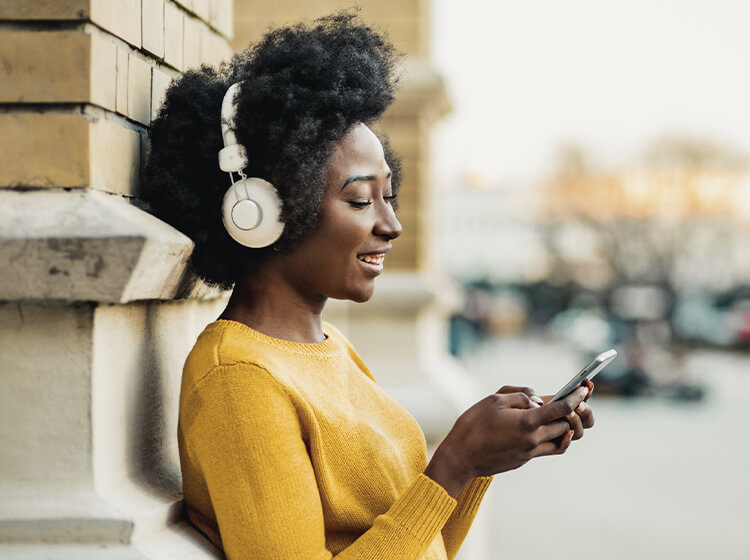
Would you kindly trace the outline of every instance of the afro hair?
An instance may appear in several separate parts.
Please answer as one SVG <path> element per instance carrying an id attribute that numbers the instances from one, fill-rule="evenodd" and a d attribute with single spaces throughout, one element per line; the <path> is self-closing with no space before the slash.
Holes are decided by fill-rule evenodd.
<path id="1" fill-rule="evenodd" d="M 353 12 L 342 12 L 310 23 L 270 30 L 255 46 L 234 56 L 231 61 L 216 68 L 206 66 L 188 71 L 168 88 L 164 103 L 150 129 L 150 155 L 144 170 L 141 197 L 155 215 L 189 236 L 196 244 L 190 261 L 193 271 L 207 283 L 228 290 L 249 266 L 268 255 L 271 248 L 249 249 L 234 242 L 223 227 L 221 216 L 222 199 L 230 183 L 228 175 L 219 169 L 217 155 L 223 145 L 220 126 L 221 103 L 228 86 L 241 81 L 235 124 L 237 141 L 247 148 L 249 162 L 245 175 L 263 178 L 275 186 L 280 196 L 285 230 L 273 249 L 284 253 L 294 248 L 317 224 L 320 206 L 326 189 L 326 170 L 335 145 L 357 123 L 373 124 L 393 101 L 398 55 L 385 37 L 359 21 Z M 393 172 L 394 194 L 400 182 L 400 166 L 396 156 L 384 141 L 385 156 Z"/>

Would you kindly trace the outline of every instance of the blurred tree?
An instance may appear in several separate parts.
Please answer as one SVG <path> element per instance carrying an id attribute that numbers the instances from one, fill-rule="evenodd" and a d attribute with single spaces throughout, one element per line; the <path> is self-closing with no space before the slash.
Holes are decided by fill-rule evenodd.
<path id="1" fill-rule="evenodd" d="M 543 226 L 555 273 L 563 279 L 570 279 L 587 288 L 606 291 L 622 286 L 650 286 L 661 288 L 666 296 L 665 314 L 669 314 L 676 294 L 690 289 L 722 290 L 747 280 L 750 273 L 743 248 L 747 241 L 747 217 L 742 210 L 742 196 L 748 180 L 748 160 L 712 143 L 677 137 L 665 137 L 654 142 L 646 151 L 641 165 L 627 171 L 610 171 L 594 168 L 579 147 L 571 145 L 561 150 L 559 169 L 546 186 Z"/>

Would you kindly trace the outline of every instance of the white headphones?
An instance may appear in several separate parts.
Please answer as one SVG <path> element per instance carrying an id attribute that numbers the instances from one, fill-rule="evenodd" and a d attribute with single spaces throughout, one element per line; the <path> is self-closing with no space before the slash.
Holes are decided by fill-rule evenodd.
<path id="1" fill-rule="evenodd" d="M 254 248 L 266 247 L 274 243 L 281 235 L 284 229 L 284 224 L 280 219 L 282 202 L 274 186 L 262 179 L 245 177 L 244 169 L 249 165 L 245 146 L 237 143 L 235 132 L 236 99 L 241 81 L 230 86 L 225 95 L 221 106 L 221 126 L 224 148 L 219 151 L 219 167 L 230 175 L 231 185 L 224 196 L 222 208 L 222 220 L 227 231 L 232 238 L 243 246 Z M 240 180 L 235 182 L 234 172 L 239 175 Z"/>

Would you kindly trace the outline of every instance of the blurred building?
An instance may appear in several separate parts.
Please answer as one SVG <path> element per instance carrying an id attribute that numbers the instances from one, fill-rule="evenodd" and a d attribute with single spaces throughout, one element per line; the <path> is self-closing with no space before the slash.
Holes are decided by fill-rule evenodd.
<path id="1" fill-rule="evenodd" d="M 437 239 L 436 248 L 439 252 L 442 267 L 451 276 L 465 283 L 480 280 L 487 280 L 495 284 L 533 282 L 545 277 L 548 272 L 548 256 L 544 241 L 537 225 L 539 206 L 539 190 L 528 187 L 506 186 L 474 186 L 467 180 L 461 187 L 440 192 L 438 198 L 438 224 L 434 229 Z"/>

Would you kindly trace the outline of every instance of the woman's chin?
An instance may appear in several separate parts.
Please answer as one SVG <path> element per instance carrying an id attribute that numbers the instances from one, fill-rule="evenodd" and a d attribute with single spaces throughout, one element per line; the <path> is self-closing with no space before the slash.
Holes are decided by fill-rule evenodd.
<path id="1" fill-rule="evenodd" d="M 334 299 L 350 301 L 357 303 L 365 303 L 371 299 L 374 293 L 374 282 L 372 282 L 367 286 L 358 287 L 357 289 L 349 290 L 344 294 L 333 296 L 329 296 Z"/>

